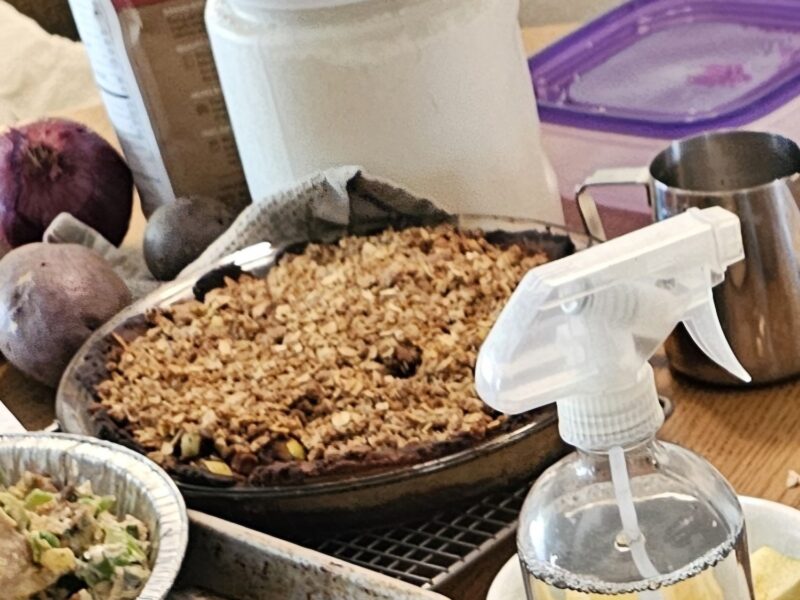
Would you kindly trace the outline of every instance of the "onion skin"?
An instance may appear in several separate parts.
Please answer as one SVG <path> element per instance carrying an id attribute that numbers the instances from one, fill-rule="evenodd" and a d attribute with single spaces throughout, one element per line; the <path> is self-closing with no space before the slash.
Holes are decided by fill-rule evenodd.
<path id="1" fill-rule="evenodd" d="M 0 260 L 0 351 L 12 364 L 32 378 L 51 387 L 56 387 L 69 361 L 82 344 L 97 328 L 131 302 L 131 295 L 126 285 L 113 270 L 109 263 L 94 251 L 80 245 L 32 243 L 11 251 Z"/>
<path id="2" fill-rule="evenodd" d="M 99 232 L 114 245 L 119 245 L 126 234 L 130 220 L 133 200 L 133 181 L 131 171 L 118 152 L 102 138 L 81 124 L 61 119 L 47 119 L 16 128 L 10 129 L 0 137 L 0 245 L 4 242 L 12 248 L 41 240 L 44 232 L 55 217 L 62 212 L 67 212 Z"/>

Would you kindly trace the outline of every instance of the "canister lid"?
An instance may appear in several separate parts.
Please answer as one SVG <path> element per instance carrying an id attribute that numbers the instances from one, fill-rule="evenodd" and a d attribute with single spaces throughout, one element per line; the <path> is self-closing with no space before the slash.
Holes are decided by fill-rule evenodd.
<path id="1" fill-rule="evenodd" d="M 581 128 L 652 137 L 677 138 L 707 130 L 744 125 L 766 115 L 800 95 L 800 12 L 796 0 L 633 0 L 590 23 L 532 58 L 530 65 L 542 121 Z"/>

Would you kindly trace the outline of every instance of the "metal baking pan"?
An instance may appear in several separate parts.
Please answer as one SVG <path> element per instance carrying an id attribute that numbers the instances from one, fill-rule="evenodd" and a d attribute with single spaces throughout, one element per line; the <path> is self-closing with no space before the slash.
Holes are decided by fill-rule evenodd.
<path id="1" fill-rule="evenodd" d="M 412 466 L 405 466 L 366 476 L 349 476 L 332 480 L 265 487 L 215 488 L 178 482 L 190 508 L 212 514 L 290 539 L 306 539 L 310 536 L 395 522 L 427 514 L 433 509 L 468 501 L 483 493 L 529 480 L 567 451 L 558 435 L 555 408 L 549 407 L 539 411 L 531 422 L 466 450 Z M 114 332 L 124 333 L 126 324 L 141 322 L 146 311 L 203 295 L 207 291 L 222 284 L 224 275 L 234 276 L 242 272 L 263 276 L 283 250 L 263 243 L 237 252 L 214 267 L 162 287 L 116 316 L 96 332 L 78 352 L 65 373 L 57 394 L 57 417 L 63 429 L 69 432 L 97 435 L 98 429 L 88 410 L 93 400 L 92 384 L 86 382 L 85 370 L 102 366 Z M 544 245 L 570 242 L 579 249 L 587 245 L 587 239 L 550 226 L 527 220 L 500 219 L 489 217 L 458 217 L 458 223 L 461 227 L 513 233 L 534 232 Z"/>
<path id="2" fill-rule="evenodd" d="M 364 600 L 447 600 L 444 596 L 369 570 L 202 513 L 190 511 L 190 541 L 185 561 L 177 584 L 169 596 L 170 600 L 258 600 L 273 598 L 284 600 L 331 599 Z"/>

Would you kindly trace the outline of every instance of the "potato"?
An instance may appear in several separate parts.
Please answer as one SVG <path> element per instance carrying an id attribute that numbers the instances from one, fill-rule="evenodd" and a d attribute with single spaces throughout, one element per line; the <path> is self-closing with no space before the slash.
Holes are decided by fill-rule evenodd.
<path id="1" fill-rule="evenodd" d="M 192 262 L 233 223 L 239 212 L 223 202 L 208 197 L 194 196 L 176 200 L 158 208 L 148 221 L 144 239 L 144 255 L 148 268 L 156 278 L 163 281 L 172 280 L 187 266 Z"/>
<path id="2" fill-rule="evenodd" d="M 132 301 L 128 288 L 101 256 L 80 245 L 32 243 L 15 249 L 0 259 L 0 350 L 11 363 L 31 377 L 54 388 L 70 359 L 92 332 Z"/>

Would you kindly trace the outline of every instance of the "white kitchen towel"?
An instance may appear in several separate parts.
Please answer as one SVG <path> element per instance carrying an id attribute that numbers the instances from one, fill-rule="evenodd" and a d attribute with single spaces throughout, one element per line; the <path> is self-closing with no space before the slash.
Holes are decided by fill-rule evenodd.
<path id="1" fill-rule="evenodd" d="M 61 111 L 100 103 L 87 54 L 82 44 L 44 31 L 35 21 L 23 15 L 6 2 L 0 0 L 0 127 L 23 121 L 32 120 Z"/>
<path id="2" fill-rule="evenodd" d="M 265 241 L 281 247 L 309 241 L 330 242 L 348 234 L 367 234 L 391 226 L 399 228 L 415 225 L 428 225 L 450 220 L 450 216 L 429 201 L 414 196 L 396 185 L 364 175 L 356 166 L 345 166 L 319 172 L 289 188 L 248 206 L 228 229 L 196 260 L 184 269 L 179 278 L 193 271 L 214 266 L 218 261 L 243 248 Z M 106 258 L 119 276 L 126 282 L 135 300 L 160 286 L 146 268 L 141 248 L 116 248 L 96 231 L 66 213 L 61 213 L 50 225 L 44 235 L 45 243 L 75 243 L 91 248 Z"/>

